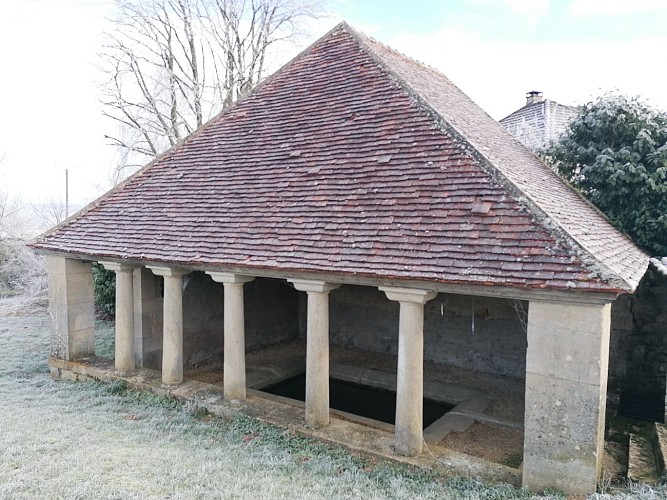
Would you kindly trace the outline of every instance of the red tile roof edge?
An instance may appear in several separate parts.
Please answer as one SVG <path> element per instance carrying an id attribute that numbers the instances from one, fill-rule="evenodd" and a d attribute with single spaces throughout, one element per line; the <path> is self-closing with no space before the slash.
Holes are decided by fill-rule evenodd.
<path id="1" fill-rule="evenodd" d="M 232 272 L 237 273 L 236 269 L 242 269 L 249 275 L 253 275 L 252 271 L 279 271 L 285 274 L 277 279 L 287 279 L 307 275 L 315 279 L 334 274 L 343 277 L 368 278 L 368 283 L 361 286 L 374 286 L 370 282 L 377 282 L 396 281 L 408 283 L 422 283 L 429 282 L 441 284 L 477 288 L 513 289 L 526 292 L 537 291 L 546 293 L 553 292 L 576 292 L 580 294 L 615 295 L 626 293 L 626 290 L 611 286 L 606 287 L 583 289 L 565 285 L 560 286 L 549 283 L 549 285 L 525 284 L 490 281 L 486 282 L 473 282 L 462 279 L 458 280 L 429 278 L 393 275 L 387 274 L 379 275 L 370 273 L 337 271 L 331 273 L 324 271 L 315 271 L 309 268 L 301 268 L 291 267 L 287 269 L 278 266 L 264 265 L 245 266 L 237 264 L 227 266 L 223 264 L 208 265 L 198 262 L 175 262 L 164 259 L 153 258 L 145 261 L 134 260 L 130 262 L 145 265 L 170 264 L 174 267 L 187 270 L 189 268 L 191 272 L 206 270 Z M 94 261 L 105 260 L 113 261 L 124 260 L 113 254 L 106 254 L 102 253 L 91 255 L 67 251 L 55 251 L 37 247 L 36 251 L 41 254 L 69 258 Z M 335 281 L 328 278 L 327 281 Z"/>

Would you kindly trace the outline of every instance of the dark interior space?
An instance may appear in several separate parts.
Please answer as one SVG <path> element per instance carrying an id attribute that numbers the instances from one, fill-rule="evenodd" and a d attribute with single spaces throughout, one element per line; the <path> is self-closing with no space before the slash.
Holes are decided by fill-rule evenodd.
<path id="1" fill-rule="evenodd" d="M 391 424 L 395 424 L 396 400 L 396 393 L 392 391 L 346 382 L 330 378 L 330 404 L 331 408 Z M 305 401 L 305 381 L 306 377 L 304 373 L 264 389 L 268 393 L 302 401 Z M 423 425 L 425 429 L 454 407 L 453 406 L 425 399 L 423 406 Z"/>

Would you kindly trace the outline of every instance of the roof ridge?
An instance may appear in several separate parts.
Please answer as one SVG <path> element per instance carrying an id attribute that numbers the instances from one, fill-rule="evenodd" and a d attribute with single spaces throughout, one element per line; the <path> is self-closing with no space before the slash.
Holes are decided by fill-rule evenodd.
<path id="1" fill-rule="evenodd" d="M 446 75 L 437 68 L 425 62 L 404 53 L 378 40 L 377 39 L 358 30 L 343 21 L 341 24 L 345 25 L 350 33 L 357 36 L 356 37 L 363 43 L 366 39 L 380 46 L 386 50 L 395 54 L 403 58 L 416 63 L 437 73 L 454 85 Z M 391 73 L 394 74 L 393 70 Z"/>
<path id="2" fill-rule="evenodd" d="M 368 42 L 372 42 L 405 60 L 409 61 L 435 73 L 446 80 L 465 99 L 473 103 L 470 98 L 444 74 L 438 70 L 405 55 L 351 28 L 350 32 L 371 58 L 393 77 L 396 83 L 400 86 L 430 114 L 436 123 L 448 133 L 453 133 L 457 139 L 467 145 L 469 153 L 480 160 L 481 165 L 489 175 L 507 189 L 517 202 L 525 206 L 548 232 L 561 244 L 566 243 L 564 248 L 578 251 L 583 263 L 598 275 L 616 285 L 623 289 L 634 289 L 636 284 L 621 275 L 600 258 L 582 242 L 569 232 L 565 226 L 548 210 L 539 203 L 530 193 L 523 189 L 489 158 L 478 145 L 432 105 L 427 99 L 391 66 Z M 478 107 L 487 118 L 497 125 L 506 137 L 517 144 L 542 165 L 547 175 L 555 175 L 568 189 L 572 190 L 590 207 L 607 220 L 606 216 L 587 200 L 508 132 L 484 110 Z M 617 230 L 619 234 L 634 245 L 627 235 Z"/>

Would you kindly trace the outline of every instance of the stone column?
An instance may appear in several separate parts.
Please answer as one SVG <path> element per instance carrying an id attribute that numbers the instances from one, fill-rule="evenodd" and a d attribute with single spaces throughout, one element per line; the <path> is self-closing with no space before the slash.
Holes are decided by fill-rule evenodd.
<path id="1" fill-rule="evenodd" d="M 164 277 L 163 329 L 162 383 L 169 385 L 180 384 L 183 380 L 183 313 L 182 309 L 183 277 L 188 271 L 166 267 L 146 266 L 155 274 Z"/>
<path id="2" fill-rule="evenodd" d="M 215 281 L 222 283 L 224 287 L 224 370 L 223 374 L 224 394 L 225 399 L 233 399 L 242 400 L 246 399 L 245 345 L 244 294 L 243 284 L 253 281 L 254 277 L 218 272 L 207 272 Z"/>
<path id="3" fill-rule="evenodd" d="M 94 330 L 94 311 L 92 265 L 81 261 L 52 256 L 47 256 L 47 265 L 49 289 L 49 307 L 52 331 L 51 338 L 51 357 L 59 359 L 69 360 L 95 355 Z"/>
<path id="4" fill-rule="evenodd" d="M 416 289 L 380 287 L 389 300 L 400 301 L 398 364 L 396 400 L 395 435 L 395 450 L 399 455 L 414 456 L 421 454 L 423 439 L 423 338 L 424 304 L 436 296 L 436 292 Z"/>
<path id="5" fill-rule="evenodd" d="M 134 348 L 134 305 L 133 282 L 133 273 L 134 267 L 120 263 L 99 261 L 107 270 L 115 271 L 116 277 L 115 318 L 115 369 L 122 373 L 131 371 L 135 369 Z"/>
<path id="6" fill-rule="evenodd" d="M 604 430 L 608 365 L 611 304 L 566 303 L 530 301 L 527 331 L 528 342 L 526 368 L 525 419 L 523 470 L 523 487 L 540 491 L 547 487 L 560 489 L 571 495 L 584 495 L 595 492 L 597 482 L 600 478 L 604 447 Z"/>
<path id="7" fill-rule="evenodd" d="M 299 280 L 290 280 L 298 291 L 306 291 L 308 295 L 307 310 L 307 337 L 306 372 L 305 423 L 311 427 L 320 427 L 329 425 L 329 292 L 341 285 L 321 281 Z"/>

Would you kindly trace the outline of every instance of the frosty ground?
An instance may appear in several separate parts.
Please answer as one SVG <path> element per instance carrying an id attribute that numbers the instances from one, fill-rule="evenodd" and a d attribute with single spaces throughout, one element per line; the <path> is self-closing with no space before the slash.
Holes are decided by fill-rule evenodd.
<path id="1" fill-rule="evenodd" d="M 49 335 L 48 314 L 44 306 L 28 306 L 18 298 L 0 300 L 0 499 L 42 498 L 75 499 L 107 499 L 308 498 L 502 499 L 517 498 L 560 498 L 557 493 L 536 497 L 506 485 L 487 486 L 472 478 L 438 478 L 427 472 L 410 470 L 390 464 L 373 462 L 257 422 L 244 416 L 224 421 L 206 416 L 196 409 L 163 398 L 131 392 L 119 384 L 55 381 L 50 378 L 47 365 Z M 595 495 L 589 498 L 667 498 L 667 488 L 634 487 L 611 494 Z M 96 329 L 98 354 L 112 357 L 113 323 L 99 322 Z"/>

